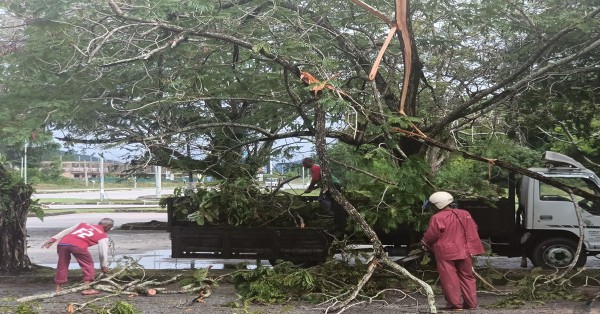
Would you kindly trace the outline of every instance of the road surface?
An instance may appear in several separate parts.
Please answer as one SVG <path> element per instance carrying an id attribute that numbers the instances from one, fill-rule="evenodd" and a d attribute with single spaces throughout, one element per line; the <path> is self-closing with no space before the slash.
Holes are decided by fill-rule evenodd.
<path id="1" fill-rule="evenodd" d="M 69 214 L 44 217 L 43 221 L 35 217 L 28 217 L 26 227 L 28 231 L 38 229 L 64 229 L 81 222 L 96 223 L 101 219 L 106 217 L 111 218 L 115 221 L 115 225 L 114 229 L 118 229 L 122 224 L 137 222 L 148 222 L 154 220 L 167 222 L 167 213 L 165 212 L 158 213 L 152 212 L 146 212 L 142 213 L 96 213 L 74 214 Z"/>
<path id="2" fill-rule="evenodd" d="M 182 258 L 171 258 L 171 242 L 167 230 L 119 230 L 120 226 L 127 223 L 142 222 L 148 222 L 153 220 L 167 222 L 167 213 L 146 213 L 134 212 L 132 213 L 89 213 L 60 215 L 45 217 L 43 221 L 35 217 L 29 217 L 27 221 L 28 245 L 27 253 L 33 264 L 55 268 L 57 259 L 55 246 L 49 249 L 41 248 L 42 244 L 59 232 L 80 222 L 98 223 L 100 219 L 107 217 L 115 220 L 115 228 L 107 234 L 114 244 L 114 249 L 111 253 L 111 258 L 113 262 L 110 267 L 114 267 L 120 258 L 127 256 L 134 258 L 146 269 L 181 269 L 202 268 L 210 266 L 215 269 L 223 269 L 227 265 L 237 264 L 241 262 L 255 263 L 255 260 L 192 259 Z M 96 247 L 91 247 L 90 251 L 95 261 L 98 261 Z M 70 269 L 78 269 L 79 267 L 73 258 Z M 268 264 L 268 261 L 263 261 L 262 264 Z"/>

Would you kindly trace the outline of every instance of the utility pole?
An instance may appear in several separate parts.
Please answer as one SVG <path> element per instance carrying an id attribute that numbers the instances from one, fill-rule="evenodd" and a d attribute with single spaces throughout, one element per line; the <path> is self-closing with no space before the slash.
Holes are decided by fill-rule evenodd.
<path id="1" fill-rule="evenodd" d="M 306 185 L 305 182 L 305 169 L 303 165 L 302 166 L 302 185 L 304 189 Z"/>
<path id="2" fill-rule="evenodd" d="M 192 191 L 194 190 L 194 184 L 193 179 L 194 181 L 193 174 L 191 171 L 188 174 L 188 178 L 189 182 L 188 183 L 187 190 Z"/>
<path id="3" fill-rule="evenodd" d="M 85 186 L 88 187 L 89 183 L 87 167 L 87 162 L 84 157 L 84 174 Z"/>
<path id="4" fill-rule="evenodd" d="M 194 172 L 190 171 L 188 173 L 188 183 L 187 190 L 189 191 L 193 191 L 194 187 L 193 180 L 193 173 Z M 191 148 L 189 144 L 189 139 L 188 137 L 187 151 L 187 155 L 191 160 Z"/>
<path id="5" fill-rule="evenodd" d="M 155 183 L 156 189 L 156 197 L 159 198 L 161 197 L 161 166 L 155 166 L 155 179 L 156 185 Z"/>
<path id="6" fill-rule="evenodd" d="M 27 154 L 28 142 L 26 142 L 24 146 L 24 152 L 23 169 L 23 173 L 24 183 L 27 184 Z"/>
<path id="7" fill-rule="evenodd" d="M 105 198 L 104 179 L 104 159 L 102 155 L 100 155 L 100 170 L 99 168 L 100 176 L 100 201 L 103 202 Z"/>

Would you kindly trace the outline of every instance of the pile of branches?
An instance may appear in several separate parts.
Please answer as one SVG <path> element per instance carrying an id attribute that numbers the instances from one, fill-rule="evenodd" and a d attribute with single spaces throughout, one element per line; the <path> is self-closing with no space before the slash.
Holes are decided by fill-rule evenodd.
<path id="1" fill-rule="evenodd" d="M 314 227 L 325 227 L 332 222 L 331 212 L 322 209 L 317 202 L 309 202 L 310 198 L 287 193 L 265 193 L 246 181 L 237 183 L 223 183 L 219 189 L 200 189 L 194 193 L 190 193 L 184 196 L 161 201 L 161 205 L 167 205 L 170 201 L 174 209 L 174 219 L 180 222 L 190 222 L 200 225 L 219 225 L 253 227 L 273 226 L 286 227 L 300 227 L 304 225 Z"/>
<path id="2" fill-rule="evenodd" d="M 493 308 L 518 308 L 530 302 L 543 304 L 544 302 L 553 300 L 564 301 L 584 301 L 586 306 L 592 308 L 600 296 L 600 281 L 597 270 L 587 270 L 584 268 L 579 268 L 574 270 L 562 269 L 556 269 L 552 270 L 539 268 L 535 268 L 531 270 L 527 270 L 516 278 L 509 278 L 517 275 L 511 270 L 502 275 L 497 269 L 490 268 L 486 268 L 487 278 L 492 277 L 506 282 L 506 288 L 503 292 L 506 297 L 498 302 L 489 306 Z M 500 291 L 494 287 L 489 291 L 494 292 Z"/>
<path id="3" fill-rule="evenodd" d="M 181 274 L 177 275 L 165 280 L 154 280 L 146 275 L 145 269 L 135 259 L 125 256 L 119 263 L 114 272 L 107 275 L 101 275 L 89 285 L 79 284 L 66 288 L 59 292 L 41 294 L 22 297 L 16 300 L 21 304 L 32 301 L 41 300 L 63 295 L 74 293 L 78 293 L 91 288 L 108 293 L 108 295 L 104 295 L 90 300 L 84 303 L 70 303 L 67 307 L 69 313 L 80 311 L 89 306 L 105 299 L 122 295 L 133 296 L 146 296 L 150 297 L 159 294 L 188 294 L 193 293 L 198 295 L 192 302 L 201 302 L 212 294 L 212 288 L 216 281 L 206 277 L 210 268 L 198 270 L 194 275 L 194 280 L 183 286 L 175 290 L 169 290 L 165 287 L 177 282 L 181 279 Z"/>
<path id="4" fill-rule="evenodd" d="M 422 302 L 425 293 L 417 283 L 397 275 L 394 269 L 389 268 L 382 264 L 376 266 L 371 280 L 360 287 L 360 291 L 350 304 L 344 305 L 343 301 L 356 289 L 357 284 L 371 263 L 369 254 L 357 254 L 347 251 L 347 255 L 340 260 L 331 260 L 317 267 L 302 268 L 287 262 L 283 262 L 272 267 L 259 267 L 255 269 L 235 272 L 232 276 L 238 294 L 243 301 L 259 304 L 281 304 L 294 300 L 307 301 L 327 313 L 333 312 L 340 313 L 351 307 L 362 304 L 388 304 L 402 302 L 409 308 L 425 306 Z M 600 297 L 600 280 L 596 270 L 587 271 L 583 268 L 575 269 L 560 269 L 550 270 L 538 268 L 520 271 L 510 270 L 502 271 L 489 265 L 475 270 L 478 280 L 478 293 L 494 295 L 501 297 L 498 302 L 485 306 L 492 308 L 517 308 L 530 304 L 540 304 L 553 300 L 583 301 L 589 309 L 597 305 L 597 301 Z M 425 257 L 414 274 L 435 288 L 436 294 L 442 294 L 439 284 L 439 278 L 431 259 Z"/>

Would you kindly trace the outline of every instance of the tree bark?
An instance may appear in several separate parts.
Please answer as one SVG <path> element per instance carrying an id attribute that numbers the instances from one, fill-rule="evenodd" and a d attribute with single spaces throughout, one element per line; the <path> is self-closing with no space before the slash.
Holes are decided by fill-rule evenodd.
<path id="1" fill-rule="evenodd" d="M 0 163 L 0 272 L 16 272 L 31 269 L 31 262 L 26 253 L 27 241 L 26 222 L 29 208 L 32 202 L 31 197 L 33 190 L 30 186 L 16 180 L 11 175 L 4 166 Z"/>
<path id="2" fill-rule="evenodd" d="M 415 281 L 426 291 L 430 313 L 436 313 L 435 297 L 431 286 L 425 282 L 413 276 L 405 269 L 390 259 L 385 252 L 383 245 L 375 232 L 369 225 L 356 209 L 335 187 L 332 180 L 330 169 L 330 162 L 327 151 L 327 145 L 325 136 L 326 132 L 325 117 L 325 112 L 319 103 L 315 101 L 315 124 L 316 134 L 315 139 L 317 154 L 319 159 L 322 172 L 321 183 L 323 189 L 328 189 L 331 193 L 334 200 L 344 208 L 349 215 L 361 228 L 370 241 L 373 246 L 373 257 L 374 261 L 370 262 L 372 267 L 377 265 L 376 260 Z M 334 310 L 340 313 L 344 311 L 369 279 L 370 279 L 373 270 L 365 274 L 362 280 L 357 285 L 354 292 L 336 308 Z"/>

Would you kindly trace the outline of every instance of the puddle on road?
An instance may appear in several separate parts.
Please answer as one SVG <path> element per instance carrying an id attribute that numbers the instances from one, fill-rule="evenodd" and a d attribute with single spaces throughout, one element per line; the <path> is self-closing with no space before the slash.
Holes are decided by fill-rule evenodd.
<path id="1" fill-rule="evenodd" d="M 210 266 L 215 269 L 235 268 L 237 264 L 245 263 L 247 264 L 246 269 L 256 269 L 256 260 L 234 260 L 212 259 L 177 258 L 170 258 L 171 250 L 156 250 L 139 254 L 119 255 L 115 256 L 114 260 L 109 258 L 110 265 L 111 269 L 119 260 L 126 256 L 138 261 L 139 264 L 146 269 L 175 269 L 184 270 L 206 268 Z M 80 268 L 76 261 L 73 259 L 70 265 L 69 269 L 80 269 Z M 42 266 L 56 268 L 56 264 L 39 264 Z M 263 265 L 270 265 L 268 261 L 264 260 L 260 262 Z M 100 268 L 99 263 L 95 263 L 96 270 Z"/>

